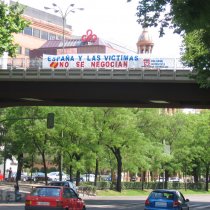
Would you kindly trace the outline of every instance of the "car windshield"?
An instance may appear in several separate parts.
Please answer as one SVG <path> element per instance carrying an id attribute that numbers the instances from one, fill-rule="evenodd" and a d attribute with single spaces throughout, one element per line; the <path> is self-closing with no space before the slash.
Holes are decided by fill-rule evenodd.
<path id="1" fill-rule="evenodd" d="M 53 182 L 49 184 L 52 186 L 64 186 L 65 184 L 65 182 Z"/>
<path id="2" fill-rule="evenodd" d="M 155 191 L 150 194 L 150 198 L 157 199 L 166 199 L 173 200 L 174 198 L 174 193 L 172 192 L 159 192 Z"/>
<path id="3" fill-rule="evenodd" d="M 32 196 L 37 196 L 52 197 L 58 197 L 60 194 L 61 189 L 59 188 L 48 188 L 42 187 L 40 188 L 35 188 L 31 193 Z"/>
<path id="4" fill-rule="evenodd" d="M 50 185 L 53 186 L 64 186 L 68 187 L 75 188 L 73 184 L 73 182 L 72 184 L 69 180 L 68 182 L 51 182 Z"/>
<path id="5" fill-rule="evenodd" d="M 56 172 L 52 172 L 48 173 L 48 175 L 56 175 L 58 173 Z"/>

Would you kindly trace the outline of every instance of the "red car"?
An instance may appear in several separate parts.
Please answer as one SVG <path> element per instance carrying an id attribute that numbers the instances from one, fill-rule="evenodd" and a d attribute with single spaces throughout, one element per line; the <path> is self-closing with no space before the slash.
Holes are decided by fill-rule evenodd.
<path id="1" fill-rule="evenodd" d="M 73 189 L 67 187 L 59 186 L 42 186 L 34 188 L 30 194 L 26 196 L 25 205 L 25 210 L 44 210 L 42 209 L 49 210 L 86 210 L 86 207 L 84 201 L 80 198 L 78 196 Z"/>

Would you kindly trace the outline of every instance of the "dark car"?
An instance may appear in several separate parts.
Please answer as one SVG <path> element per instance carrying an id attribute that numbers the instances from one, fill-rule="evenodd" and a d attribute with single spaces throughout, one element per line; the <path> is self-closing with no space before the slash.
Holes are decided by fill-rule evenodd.
<path id="1" fill-rule="evenodd" d="M 72 182 L 76 182 L 78 179 L 78 182 L 84 182 L 84 180 L 81 176 L 79 179 L 75 178 L 72 179 Z"/>
<path id="2" fill-rule="evenodd" d="M 77 188 L 73 182 L 69 181 L 53 181 L 48 184 L 51 186 L 63 186 L 72 188 L 77 194 Z"/>
<path id="3" fill-rule="evenodd" d="M 185 199 L 182 193 L 176 190 L 158 189 L 157 190 L 153 190 L 148 197 L 145 202 L 145 205 L 144 210 L 163 210 L 161 209 L 168 210 L 189 210 L 189 204 L 188 206 L 189 199 Z"/>
<path id="4" fill-rule="evenodd" d="M 21 172 L 21 176 L 20 180 L 24 182 L 28 180 L 28 176 L 26 174 L 22 173 Z M 17 173 L 14 173 L 12 174 L 12 178 L 15 182 L 16 178 Z"/>
<path id="5" fill-rule="evenodd" d="M 130 179 L 131 182 L 133 182 L 137 181 L 137 177 L 136 176 L 132 176 Z"/>
<path id="6" fill-rule="evenodd" d="M 41 182 L 45 181 L 45 173 L 41 172 L 36 172 L 31 174 L 33 175 L 31 176 L 29 176 L 27 181 Z M 48 176 L 48 181 L 52 181 L 51 180 Z"/>
<path id="7" fill-rule="evenodd" d="M 35 187 L 30 194 L 26 196 L 25 203 L 25 210 L 41 210 L 46 209 L 51 210 L 55 209 L 56 210 L 62 210 L 66 209 L 71 210 L 69 209 L 81 210 L 85 210 L 86 208 L 84 201 L 80 198 L 78 196 L 72 189 L 68 187 L 58 186 L 38 186 L 40 187 Z"/>
<path id="8" fill-rule="evenodd" d="M 104 178 L 104 181 L 112 181 L 112 177 L 111 176 L 107 176 L 109 177 Z"/>
<path id="9" fill-rule="evenodd" d="M 20 178 L 21 179 L 19 180 L 24 182 L 28 180 L 28 176 L 27 175 L 22 173 Z M 12 174 L 10 182 L 11 181 L 15 181 L 16 179 L 17 173 L 16 172 Z M 5 180 L 8 181 L 9 181 L 7 177 Z"/>

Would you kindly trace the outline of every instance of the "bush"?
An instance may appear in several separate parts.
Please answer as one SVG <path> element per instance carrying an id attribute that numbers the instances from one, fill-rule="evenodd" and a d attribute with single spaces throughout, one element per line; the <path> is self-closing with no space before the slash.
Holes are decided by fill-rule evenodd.
<path id="1" fill-rule="evenodd" d="M 97 184 L 96 188 L 99 190 L 109 190 L 111 186 L 111 183 L 106 181 L 100 181 L 102 182 L 97 182 Z"/>
<path id="2" fill-rule="evenodd" d="M 183 189 L 198 190 L 205 190 L 205 184 L 204 182 L 196 183 L 188 183 L 172 182 L 168 182 L 167 184 L 167 188 L 170 189 L 175 189 L 179 190 Z M 104 181 L 102 182 L 97 182 L 97 187 L 96 185 L 97 190 L 115 190 L 116 188 L 116 182 L 110 182 Z M 131 189 L 142 189 L 142 182 L 122 182 L 121 184 L 122 190 Z M 160 189 L 164 188 L 164 183 L 162 182 L 144 182 L 143 185 L 143 189 Z M 210 185 L 209 183 L 209 187 L 210 189 Z"/>
<path id="3" fill-rule="evenodd" d="M 84 186 L 79 186 L 78 188 L 78 192 L 84 194 L 91 195 L 95 195 L 96 193 L 96 187 L 91 185 L 82 185 Z"/>

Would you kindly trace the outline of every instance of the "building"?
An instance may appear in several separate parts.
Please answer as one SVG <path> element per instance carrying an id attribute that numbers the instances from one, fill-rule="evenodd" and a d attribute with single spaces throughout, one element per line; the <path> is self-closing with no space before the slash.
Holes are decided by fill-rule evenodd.
<path id="1" fill-rule="evenodd" d="M 98 53 L 105 54 L 114 53 L 119 54 L 130 53 L 134 54 L 135 52 L 131 50 L 129 50 L 123 47 L 118 45 L 102 39 L 103 38 L 98 38 L 93 42 L 85 42 L 82 40 L 82 36 L 76 39 L 65 39 L 65 45 L 64 43 L 65 48 L 63 53 L 63 45 L 61 40 L 49 40 L 44 43 L 40 48 L 36 49 L 30 51 L 30 58 L 33 59 L 40 58 L 45 54 L 53 55 L 66 54 L 87 54 Z"/>
<path id="2" fill-rule="evenodd" d="M 24 68 L 32 65 L 31 64 L 30 59 L 34 59 L 41 58 L 43 54 L 55 55 L 64 54 L 78 54 L 101 53 L 105 54 L 114 53 L 119 54 L 130 53 L 134 54 L 135 52 L 110 42 L 98 37 L 94 34 L 92 34 L 92 30 L 88 29 L 84 29 L 84 35 L 76 36 L 72 35 L 72 29 L 71 25 L 66 25 L 63 32 L 63 21 L 62 17 L 43 11 L 30 7 L 26 6 L 23 16 L 26 20 L 30 21 L 30 25 L 23 30 L 22 33 L 14 34 L 15 41 L 19 46 L 17 50 L 17 55 L 15 59 L 9 59 L 8 63 L 11 67 L 15 67 Z M 11 4 L 15 3 L 14 1 L 10 1 Z M 64 36 L 65 38 L 63 42 Z"/>
<path id="3" fill-rule="evenodd" d="M 30 7 L 26 6 L 23 16 L 26 20 L 30 21 L 30 26 L 25 28 L 22 33 L 14 34 L 15 41 L 19 46 L 18 50 L 17 51 L 17 58 L 29 58 L 29 54 L 31 50 L 39 48 L 48 40 L 62 40 L 63 36 L 63 22 L 62 18 L 56 15 L 51 14 L 47 12 L 43 11 Z M 71 25 L 66 25 L 64 32 L 65 37 L 68 38 L 72 37 L 72 29 Z M 11 1 L 11 5 L 15 2 Z"/>
<path id="4" fill-rule="evenodd" d="M 141 34 L 140 35 L 136 45 L 137 45 L 137 53 L 140 54 L 144 55 L 145 54 L 150 54 L 151 56 L 153 48 L 154 44 L 153 39 L 152 41 L 152 37 L 149 32 L 148 29 L 144 28 Z"/>

